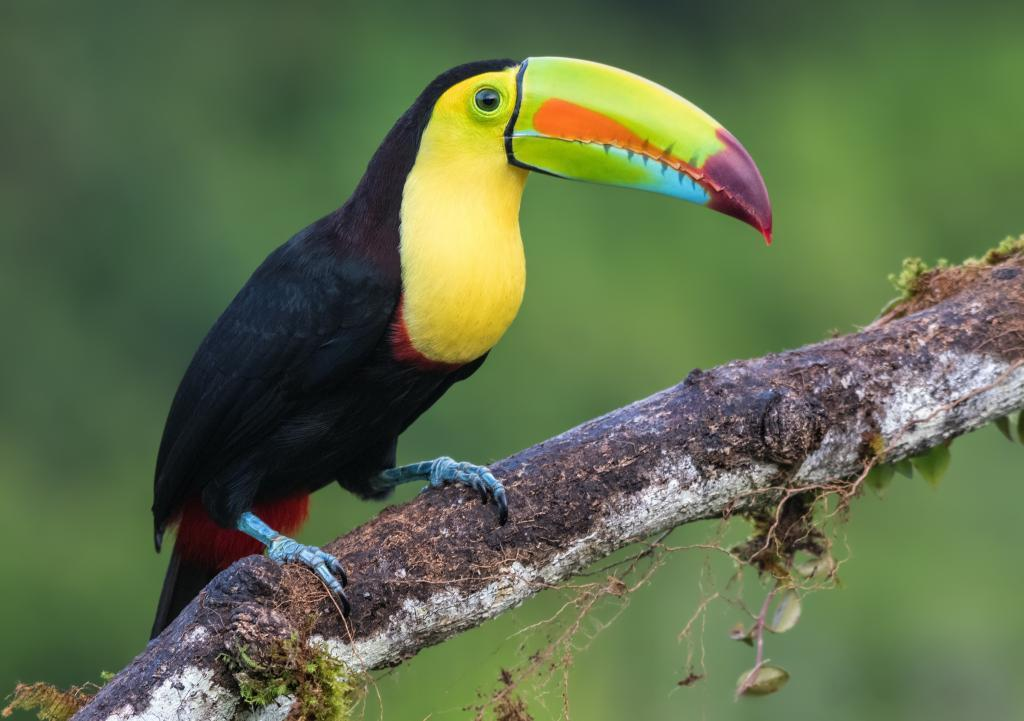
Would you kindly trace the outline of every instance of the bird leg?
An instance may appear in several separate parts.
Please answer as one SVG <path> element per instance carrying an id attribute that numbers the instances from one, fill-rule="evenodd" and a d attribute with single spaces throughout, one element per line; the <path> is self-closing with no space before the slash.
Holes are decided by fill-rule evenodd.
<path id="1" fill-rule="evenodd" d="M 341 603 L 344 614 L 348 615 L 350 611 L 350 604 L 343 590 L 344 585 L 347 584 L 347 576 L 342 565 L 334 556 L 318 547 L 302 544 L 274 530 L 252 512 L 244 512 L 239 518 L 235 528 L 266 545 L 268 557 L 279 563 L 293 562 L 303 564 L 309 568 L 322 580 L 332 593 Z"/>
<path id="2" fill-rule="evenodd" d="M 439 488 L 450 483 L 458 483 L 471 487 L 480 493 L 482 501 L 486 503 L 489 497 L 493 499 L 499 511 L 499 523 L 505 525 L 508 515 L 508 508 L 505 488 L 488 468 L 466 462 L 456 462 L 452 458 L 443 456 L 433 460 L 411 464 L 381 471 L 377 481 L 385 487 L 392 487 L 409 482 L 424 480 L 428 482 L 423 491 L 433 488 Z"/>

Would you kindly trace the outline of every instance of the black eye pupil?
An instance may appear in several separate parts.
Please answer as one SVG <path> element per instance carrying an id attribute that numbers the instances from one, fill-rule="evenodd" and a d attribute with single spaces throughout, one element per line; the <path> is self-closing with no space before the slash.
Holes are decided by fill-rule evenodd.
<path id="1" fill-rule="evenodd" d="M 478 91 L 475 97 L 476 106 L 484 111 L 493 111 L 500 105 L 500 95 L 493 89 L 486 88 Z"/>

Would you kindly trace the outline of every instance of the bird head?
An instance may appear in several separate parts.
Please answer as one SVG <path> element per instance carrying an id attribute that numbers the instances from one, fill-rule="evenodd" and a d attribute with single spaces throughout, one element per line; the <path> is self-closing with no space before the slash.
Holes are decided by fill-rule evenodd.
<path id="1" fill-rule="evenodd" d="M 649 191 L 683 199 L 737 218 L 756 228 L 770 244 L 772 228 L 771 208 L 762 175 L 745 149 L 721 124 L 695 105 L 661 85 L 626 71 L 594 62 L 558 57 L 534 57 L 521 61 L 487 61 L 457 68 L 438 78 L 428 91 L 434 100 L 427 128 L 433 148 L 459 158 L 472 157 L 483 175 L 503 164 L 514 174 L 533 171 L 564 178 Z"/>

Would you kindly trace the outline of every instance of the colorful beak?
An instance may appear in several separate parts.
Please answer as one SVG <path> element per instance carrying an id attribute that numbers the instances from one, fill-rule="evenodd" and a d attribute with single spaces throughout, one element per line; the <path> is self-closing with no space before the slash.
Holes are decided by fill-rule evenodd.
<path id="1" fill-rule="evenodd" d="M 764 181 L 749 154 L 725 128 L 695 105 L 656 83 L 616 68 L 587 61 L 553 57 L 541 57 L 524 60 L 518 71 L 517 105 L 504 134 L 508 162 L 524 168 L 566 178 L 651 191 L 687 200 L 735 217 L 755 227 L 770 244 L 772 228 L 771 208 Z"/>

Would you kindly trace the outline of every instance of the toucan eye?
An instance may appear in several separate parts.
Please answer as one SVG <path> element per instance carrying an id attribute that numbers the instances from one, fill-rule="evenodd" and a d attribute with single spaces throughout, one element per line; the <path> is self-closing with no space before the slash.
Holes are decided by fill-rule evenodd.
<path id="1" fill-rule="evenodd" d="M 498 109 L 501 102 L 501 97 L 499 93 L 492 88 L 483 88 L 478 90 L 475 96 L 475 103 L 478 109 L 486 113 L 491 113 Z"/>

